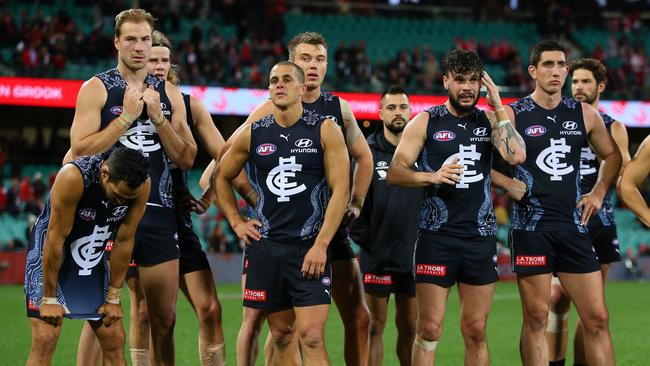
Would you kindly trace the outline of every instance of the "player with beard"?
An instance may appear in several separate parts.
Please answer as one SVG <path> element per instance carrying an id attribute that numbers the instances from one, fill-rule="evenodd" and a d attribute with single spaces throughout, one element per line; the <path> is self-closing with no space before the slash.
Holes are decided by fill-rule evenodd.
<path id="1" fill-rule="evenodd" d="M 306 92 L 304 72 L 297 64 L 283 60 L 271 69 L 269 86 L 273 108 L 272 113 L 246 127 L 234 138 L 231 149 L 227 151 L 217 168 L 214 179 L 219 209 L 225 214 L 238 237 L 249 246 L 248 271 L 243 295 L 245 307 L 261 309 L 267 317 L 276 350 L 275 364 L 284 365 L 298 364 L 295 359 L 296 351 L 290 347 L 293 327 L 302 348 L 305 365 L 327 365 L 329 361 L 324 342 L 324 329 L 331 299 L 331 271 L 327 249 L 344 214 L 349 194 L 349 162 L 343 136 L 339 128 L 331 119 L 303 108 L 300 97 Z M 250 179 L 257 193 L 254 219 L 246 220 L 238 211 L 231 181 L 240 173 L 247 163 Z"/>
<path id="2" fill-rule="evenodd" d="M 334 120 L 343 131 L 350 156 L 354 159 L 355 167 L 352 179 L 351 198 L 344 219 L 328 249 L 328 256 L 332 263 L 333 276 L 338 279 L 333 284 L 333 298 L 341 316 L 344 328 L 344 352 L 346 365 L 366 365 L 368 361 L 369 333 L 369 312 L 363 295 L 360 269 L 349 240 L 347 224 L 358 217 L 363 205 L 368 188 L 372 178 L 372 154 L 352 112 L 346 101 L 322 89 L 327 67 L 327 42 L 321 34 L 313 32 L 306 32 L 296 35 L 288 44 L 289 60 L 300 66 L 305 72 L 307 89 L 302 98 L 303 107 Z M 262 321 L 261 312 L 245 308 L 237 344 L 238 360 L 253 360 L 255 355 L 253 351 Z M 274 107 L 270 100 L 256 108 L 233 136 L 256 120 L 270 114 Z M 213 171 L 214 163 L 210 163 L 201 180 L 206 182 Z M 298 357 L 297 345 L 294 341 L 294 348 Z M 249 362 L 241 361 L 248 366 Z M 272 354 L 272 350 L 268 350 L 268 354 Z"/>
<path id="3" fill-rule="evenodd" d="M 197 149 L 186 121 L 186 112 L 181 94 L 175 86 L 147 73 L 146 65 L 150 56 L 154 19 L 152 15 L 141 9 L 130 9 L 121 12 L 116 17 L 114 44 L 118 54 L 118 66 L 99 74 L 82 85 L 77 100 L 75 114 L 70 133 L 71 150 L 65 159 L 103 152 L 119 146 L 143 151 L 151 160 L 149 173 L 152 181 L 152 189 L 144 216 L 138 228 L 133 257 L 139 268 L 139 275 L 147 302 L 153 348 L 152 359 L 155 363 L 174 363 L 174 346 L 173 329 L 175 322 L 175 307 L 178 290 L 179 255 L 174 194 L 170 171 L 174 167 L 190 169 Z M 136 355 L 135 359 L 147 360 Z"/>
<path id="4" fill-rule="evenodd" d="M 367 138 L 373 157 L 375 169 L 364 207 L 359 218 L 351 225 L 350 234 L 353 240 L 361 246 L 360 260 L 366 299 L 371 315 L 369 365 L 378 366 L 383 363 L 383 333 L 387 319 L 388 301 L 392 292 L 395 296 L 395 323 L 397 327 L 397 355 L 401 365 L 411 365 L 411 352 L 414 339 L 417 308 L 415 296 L 415 281 L 413 273 L 413 256 L 419 221 L 419 213 L 422 205 L 423 189 L 415 188 L 388 187 L 386 179 L 387 169 L 411 113 L 408 95 L 400 85 L 393 85 L 382 94 L 380 116 L 384 125 Z"/>
<path id="5" fill-rule="evenodd" d="M 526 143 L 528 158 L 524 163 L 515 167 L 515 177 L 526 184 L 527 190 L 522 200 L 514 204 L 511 220 L 510 245 L 513 269 L 516 274 L 522 303 L 523 321 L 520 348 L 523 365 L 548 365 L 549 359 L 546 337 L 551 295 L 551 278 L 555 273 L 577 310 L 584 328 L 583 335 L 586 358 L 589 365 L 614 365 L 614 354 L 609 329 L 609 319 L 604 296 L 603 281 L 597 257 L 588 234 L 587 224 L 593 214 L 597 214 L 609 188 L 620 170 L 621 156 L 597 110 L 587 103 L 562 96 L 561 91 L 568 73 L 565 48 L 555 40 L 544 40 L 532 47 L 528 72 L 537 84 L 533 93 L 507 106 L 506 111 Z M 598 177 L 590 192 L 582 192 L 580 168 L 581 149 L 589 144 L 601 161 Z"/>
<path id="6" fill-rule="evenodd" d="M 483 70 L 483 63 L 473 51 L 455 50 L 443 59 L 443 83 L 448 92 L 448 101 L 418 114 L 405 128 L 388 171 L 388 184 L 408 187 L 424 187 L 425 192 L 420 219 L 420 230 L 415 252 L 416 294 L 418 305 L 417 331 L 412 351 L 412 365 L 432 365 L 435 361 L 435 353 L 441 334 L 447 300 L 451 287 L 457 282 L 461 306 L 461 330 L 465 343 L 465 364 L 489 365 L 489 355 L 486 337 L 486 323 L 498 274 L 496 267 L 496 222 L 492 204 L 490 172 L 494 148 L 510 164 L 521 164 L 526 158 L 524 143 L 505 113 L 496 85 Z M 476 108 L 481 84 L 488 89 L 487 102 L 496 112 L 482 111 Z M 420 172 L 411 169 L 417 161 Z"/>
<path id="7" fill-rule="evenodd" d="M 650 227 L 650 209 L 647 204 L 639 189 L 642 186 L 650 171 L 650 137 L 650 135 L 643 140 L 634 157 L 626 166 L 617 185 L 617 190 L 620 196 L 625 203 L 635 214 L 638 218 L 646 227 Z"/>
<path id="8" fill-rule="evenodd" d="M 606 280 L 609 267 L 614 262 L 620 261 L 620 253 L 610 188 L 603 200 L 601 209 L 591 217 L 588 224 L 589 234 L 599 261 L 603 282 Z M 568 314 L 570 307 L 570 298 L 556 277 L 554 277 L 551 292 L 551 300 L 546 335 L 549 348 L 549 357 L 550 365 L 564 366 L 568 337 Z M 571 64 L 570 68 L 571 88 L 574 99 L 590 104 L 597 110 L 601 93 L 605 90 L 607 72 L 605 66 L 597 59 L 579 59 Z M 592 190 L 598 176 L 600 166 L 600 162 L 591 148 L 589 145 L 582 147 L 580 167 L 580 183 L 582 192 L 588 192 Z M 608 131 L 614 140 L 621 154 L 623 166 L 630 160 L 627 131 L 624 125 L 603 112 L 599 112 L 604 121 Z M 587 364 L 584 347 L 583 334 L 584 330 L 579 320 L 575 329 L 574 343 L 574 366 L 582 366 Z"/>

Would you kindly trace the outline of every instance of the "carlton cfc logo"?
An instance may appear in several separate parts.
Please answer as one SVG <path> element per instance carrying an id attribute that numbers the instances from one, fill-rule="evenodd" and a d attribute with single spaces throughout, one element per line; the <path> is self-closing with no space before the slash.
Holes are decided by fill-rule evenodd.
<path id="1" fill-rule="evenodd" d="M 544 126 L 538 125 L 534 125 L 529 127 L 525 130 L 526 135 L 533 137 L 543 136 L 546 132 L 546 128 Z"/>
<path id="2" fill-rule="evenodd" d="M 449 141 L 454 140 L 456 136 L 454 132 L 445 130 L 441 131 L 439 131 L 434 134 L 434 139 L 437 141 L 446 142 L 444 141 Z"/>
<path id="3" fill-rule="evenodd" d="M 276 145 L 269 143 L 265 143 L 260 145 L 259 145 L 256 150 L 257 154 L 260 155 L 264 156 L 269 155 L 275 152 L 277 149 Z"/>
<path id="4" fill-rule="evenodd" d="M 110 109 L 110 112 L 115 115 L 121 115 L 123 111 L 123 107 L 121 106 L 115 106 Z"/>

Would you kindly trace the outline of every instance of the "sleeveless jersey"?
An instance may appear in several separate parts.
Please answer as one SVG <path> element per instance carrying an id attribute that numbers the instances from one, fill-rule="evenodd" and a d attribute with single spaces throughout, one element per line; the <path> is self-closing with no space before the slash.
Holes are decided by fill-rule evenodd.
<path id="1" fill-rule="evenodd" d="M 299 240 L 309 240 L 317 235 L 323 223 L 329 196 L 324 167 L 324 161 L 320 130 L 322 122 L 327 118 L 305 109 L 300 119 L 290 127 L 285 128 L 276 123 L 272 114 L 252 123 L 251 128 L 250 155 L 248 161 L 248 174 L 252 184 L 257 192 L 256 217 L 262 224 L 260 231 L 263 237 L 275 241 L 287 243 L 295 243 Z"/>
<path id="2" fill-rule="evenodd" d="M 492 204 L 492 197 L 490 189 L 491 181 L 490 174 L 493 148 L 490 140 L 491 132 L 491 125 L 485 113 L 476 108 L 466 117 L 457 117 L 451 114 L 444 104 L 430 108 L 426 111 L 429 115 L 425 145 L 418 159 L 419 170 L 426 172 L 438 171 L 443 165 L 450 164 L 454 158 L 459 159 L 457 163 L 465 166 L 462 180 L 454 185 L 442 184 L 431 186 L 426 189 L 420 217 L 420 229 L 424 230 L 476 236 L 493 236 L 496 232 L 496 222 Z"/>
<path id="3" fill-rule="evenodd" d="M 302 102 L 303 108 L 324 116 L 332 120 L 343 129 L 344 125 L 341 109 L 340 98 L 336 96 L 329 92 L 321 90 L 321 95 L 315 102 L 311 103 Z"/>
<path id="4" fill-rule="evenodd" d="M 600 162 L 597 157 L 588 144 L 583 146 L 581 151 L 580 172 L 581 179 L 580 183 L 582 193 L 585 194 L 591 192 L 597 180 L 600 167 Z M 601 208 L 598 213 L 592 216 L 588 224 L 588 228 L 597 228 L 605 226 L 610 226 L 615 224 L 615 220 L 613 210 L 613 205 L 611 197 L 612 189 L 609 188 L 603 200 Z M 599 112 L 605 123 L 607 130 L 611 135 L 611 125 L 615 120 L 611 117 L 603 112 Z"/>
<path id="5" fill-rule="evenodd" d="M 170 171 L 175 166 L 166 155 L 159 136 L 155 127 L 148 117 L 145 105 L 141 114 L 131 126 L 119 139 L 115 146 L 119 146 L 142 151 L 144 155 L 150 157 L 150 164 L 149 173 L 151 181 L 151 191 L 148 204 L 158 206 L 170 208 L 174 208 L 174 201 Z M 103 83 L 107 90 L 108 96 L 101 113 L 101 130 L 122 113 L 122 104 L 127 83 L 118 72 L 117 68 L 114 68 L 96 75 Z M 170 120 L 172 114 L 171 103 L 165 92 L 165 82 L 148 73 L 145 81 L 147 85 L 152 85 L 160 95 L 161 108 L 165 117 Z"/>
<path id="6" fill-rule="evenodd" d="M 527 152 L 527 158 L 525 162 L 515 167 L 515 178 L 526 183 L 528 190 L 522 200 L 514 204 L 511 223 L 512 229 L 531 231 L 568 231 L 586 233 L 588 229 L 580 223 L 582 211 L 575 206 L 582 196 L 580 185 L 580 158 L 581 148 L 587 144 L 587 136 L 580 102 L 563 96 L 558 106 L 551 110 L 546 110 L 535 103 L 530 95 L 510 104 L 514 111 L 516 129 L 525 141 Z"/>
<path id="7" fill-rule="evenodd" d="M 175 167 L 170 170 L 172 181 L 173 191 L 175 199 L 179 197 L 179 191 L 182 189 L 188 189 L 188 177 L 187 172 Z M 176 214 L 178 225 L 183 225 L 190 230 L 193 226 L 190 212 L 183 212 L 183 210 L 177 209 Z M 190 95 L 183 93 L 182 95 L 185 107 L 187 119 L 187 123 L 192 130 L 194 126 L 190 102 Z"/>
<path id="8" fill-rule="evenodd" d="M 63 251 L 57 284 L 56 295 L 58 301 L 70 310 L 69 318 L 97 319 L 101 316 L 95 312 L 104 302 L 109 282 L 109 273 L 104 253 L 105 246 L 113 241 L 118 229 L 132 202 L 132 199 L 121 205 L 115 205 L 106 198 L 100 182 L 100 165 L 103 160 L 102 154 L 81 158 L 72 162 L 81 172 L 84 183 L 84 192 L 75 210 L 74 224 L 70 233 L 64 240 Z M 43 295 L 43 252 L 51 211 L 51 205 L 49 197 L 43 210 L 30 234 L 29 246 L 26 263 L 24 290 L 28 300 L 28 305 L 31 310 L 37 310 Z"/>

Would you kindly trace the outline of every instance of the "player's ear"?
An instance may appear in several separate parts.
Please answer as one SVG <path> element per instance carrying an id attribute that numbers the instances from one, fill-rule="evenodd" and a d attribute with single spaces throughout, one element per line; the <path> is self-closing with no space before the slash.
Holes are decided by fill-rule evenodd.
<path id="1" fill-rule="evenodd" d="M 603 92 L 606 88 L 606 82 L 604 81 L 600 81 L 602 82 L 598 83 L 597 89 L 599 94 Z"/>
<path id="2" fill-rule="evenodd" d="M 444 76 L 443 74 L 443 85 L 446 90 L 450 89 L 449 88 L 449 78 L 446 73 Z"/>
<path id="3" fill-rule="evenodd" d="M 532 65 L 529 65 L 528 68 L 529 75 L 530 75 L 532 79 L 536 80 L 536 67 Z"/>

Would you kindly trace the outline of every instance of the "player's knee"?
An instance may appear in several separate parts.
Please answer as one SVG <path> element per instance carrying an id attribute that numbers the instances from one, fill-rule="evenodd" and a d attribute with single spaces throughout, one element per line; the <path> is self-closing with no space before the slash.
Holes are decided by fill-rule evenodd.
<path id="1" fill-rule="evenodd" d="M 439 341 L 442 331 L 442 323 L 437 322 L 433 321 L 421 321 L 417 334 L 422 338 L 428 341 Z"/>
<path id="2" fill-rule="evenodd" d="M 290 344 L 293 334 L 291 328 L 287 326 L 288 327 L 281 327 L 271 329 L 271 335 L 273 343 L 278 349 L 285 349 Z"/>
<path id="3" fill-rule="evenodd" d="M 131 321 L 135 323 L 137 327 L 138 326 L 143 327 L 148 327 L 150 321 L 146 303 L 145 301 L 139 301 L 136 306 L 131 307 L 130 314 L 131 312 Z"/>
<path id="4" fill-rule="evenodd" d="M 369 322 L 369 331 L 371 336 L 374 336 L 383 334 L 386 320 L 379 317 L 372 317 Z"/>
<path id="5" fill-rule="evenodd" d="M 32 335 L 32 344 L 31 348 L 33 352 L 37 355 L 39 359 L 50 359 L 53 354 L 55 350 L 58 338 L 57 334 L 53 332 L 45 331 Z"/>
<path id="6" fill-rule="evenodd" d="M 479 344 L 485 342 L 486 336 L 486 322 L 485 318 L 480 320 L 468 321 L 463 321 L 461 324 L 461 331 L 464 338 L 466 344 L 472 345 Z"/>
<path id="7" fill-rule="evenodd" d="M 361 304 L 355 308 L 354 316 L 355 314 L 355 319 L 354 323 L 357 329 L 364 330 L 368 329 L 370 325 L 370 313 L 367 307 L 366 307 Z"/>
<path id="8" fill-rule="evenodd" d="M 317 327 L 311 327 L 308 329 L 301 330 L 299 335 L 300 343 L 303 347 L 306 347 L 312 349 L 319 348 L 323 347 L 324 341 L 323 333 L 322 329 L 318 329 Z"/>
<path id="9" fill-rule="evenodd" d="M 167 313 L 159 314 L 155 315 L 149 314 L 149 320 L 151 324 L 152 330 L 155 326 L 158 330 L 166 331 L 174 328 L 176 319 L 176 313 L 172 310 Z"/>
<path id="10" fill-rule="evenodd" d="M 197 310 L 199 321 L 203 324 L 221 324 L 221 308 L 219 303 L 216 299 L 205 303 L 200 306 Z"/>
<path id="11" fill-rule="evenodd" d="M 110 334 L 106 336 L 105 340 L 101 341 L 102 347 L 102 351 L 108 358 L 119 357 L 123 355 L 125 340 L 125 334 L 122 328 L 116 329 Z"/>
<path id="12" fill-rule="evenodd" d="M 593 312 L 581 320 L 584 327 L 586 331 L 595 334 L 600 334 L 608 331 L 609 317 L 607 310 L 603 308 Z"/>
<path id="13" fill-rule="evenodd" d="M 531 306 L 527 307 L 524 311 L 524 321 L 526 325 L 533 330 L 537 331 L 541 331 L 546 328 L 548 320 L 549 307 L 545 304 L 543 305 L 541 304 L 537 306 Z"/>

